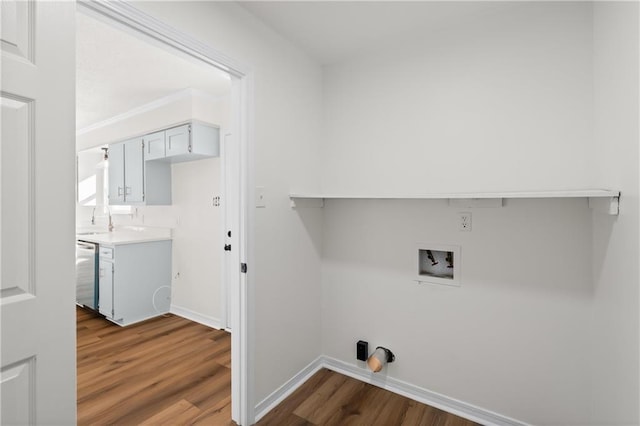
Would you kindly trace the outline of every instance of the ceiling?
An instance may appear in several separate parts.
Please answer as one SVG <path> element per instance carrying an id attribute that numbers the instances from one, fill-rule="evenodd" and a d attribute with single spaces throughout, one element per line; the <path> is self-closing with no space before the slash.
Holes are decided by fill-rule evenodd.
<path id="1" fill-rule="evenodd" d="M 178 56 L 131 34 L 120 30 L 79 12 L 77 18 L 76 49 L 76 129 L 82 129 L 162 98 L 187 88 L 197 89 L 215 97 L 227 95 L 230 91 L 230 81 L 227 74 L 210 66 Z"/>
<path id="2" fill-rule="evenodd" d="M 197 89 L 215 97 L 227 95 L 230 90 L 229 78 L 226 74 L 207 65 L 175 55 L 128 32 L 122 31 L 82 13 L 77 13 L 76 128 L 80 130 L 187 88 Z M 362 51 L 370 51 L 383 42 L 387 45 L 391 41 L 401 42 L 437 29 L 453 21 L 472 18 L 478 14 L 506 4 L 503 2 L 419 1 L 240 1 L 240 5 L 267 25 L 305 51 L 319 63 L 325 65 L 339 62 Z"/>
<path id="3" fill-rule="evenodd" d="M 508 2 L 468 1 L 241 1 L 240 4 L 247 10 L 283 36 L 296 44 L 322 65 L 326 65 L 339 62 L 362 51 L 372 51 L 379 43 L 394 40 L 399 42 L 463 19 L 471 19 L 478 14 L 499 7 L 508 6 Z"/>

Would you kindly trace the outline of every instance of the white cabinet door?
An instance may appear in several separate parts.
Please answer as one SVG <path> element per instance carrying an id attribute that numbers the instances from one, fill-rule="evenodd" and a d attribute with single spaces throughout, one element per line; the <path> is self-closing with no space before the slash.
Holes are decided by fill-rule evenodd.
<path id="1" fill-rule="evenodd" d="M 143 138 L 136 138 L 124 142 L 109 144 L 109 205 L 135 204 L 141 204 L 144 200 L 144 179 Z"/>
<path id="2" fill-rule="evenodd" d="M 2 124 L 0 141 L 0 276 L 0 352 L 0 425 L 72 425 L 76 423 L 75 344 L 76 316 L 75 311 L 74 246 L 72 242 L 74 209 L 75 105 L 75 2 L 2 0 L 0 7 L 0 49 L 2 54 L 0 103 Z"/>
<path id="3" fill-rule="evenodd" d="M 114 318 L 113 291 L 113 283 L 114 263 L 100 259 L 99 264 L 99 297 L 98 301 L 99 307 L 99 312 L 109 318 Z"/>
<path id="4" fill-rule="evenodd" d="M 190 124 L 185 125 L 166 130 L 165 135 L 166 156 L 168 157 L 190 153 Z"/>
<path id="5" fill-rule="evenodd" d="M 165 131 L 160 131 L 155 133 L 144 136 L 144 157 L 145 161 L 148 160 L 160 159 L 165 157 Z"/>
<path id="6" fill-rule="evenodd" d="M 124 182 L 125 172 L 124 143 L 109 144 L 108 156 L 109 154 L 109 186 L 108 197 L 110 205 L 116 205 L 123 204 L 125 200 L 124 196 L 125 192 L 125 180 Z"/>
<path id="7" fill-rule="evenodd" d="M 131 140 L 124 142 L 124 199 L 126 204 L 137 204 L 144 202 L 144 169 L 143 142 L 143 138 L 136 138 Z"/>
<path id="8" fill-rule="evenodd" d="M 216 157 L 220 155 L 219 141 L 220 135 L 220 128 L 196 122 L 193 122 L 185 125 L 169 129 L 165 131 L 166 161 L 173 163 L 192 161 L 212 157 Z"/>

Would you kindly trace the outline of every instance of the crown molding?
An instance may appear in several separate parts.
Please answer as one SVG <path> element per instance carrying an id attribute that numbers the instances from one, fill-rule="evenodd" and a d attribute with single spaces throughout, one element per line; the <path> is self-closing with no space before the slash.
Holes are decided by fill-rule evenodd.
<path id="1" fill-rule="evenodd" d="M 76 131 L 76 137 L 117 123 L 131 118 L 157 109 L 183 99 L 189 98 L 193 99 L 197 98 L 209 101 L 217 101 L 227 99 L 230 95 L 217 96 L 213 96 L 201 90 L 191 88 L 187 88 L 170 94 L 122 113 L 109 118 L 84 127 Z"/>

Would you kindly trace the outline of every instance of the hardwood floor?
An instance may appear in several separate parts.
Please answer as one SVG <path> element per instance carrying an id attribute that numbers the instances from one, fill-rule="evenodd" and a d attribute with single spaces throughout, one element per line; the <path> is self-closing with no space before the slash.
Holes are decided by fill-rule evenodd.
<path id="1" fill-rule="evenodd" d="M 78 425 L 236 425 L 231 420 L 231 341 L 229 333 L 209 328 L 173 315 L 165 316 L 122 328 L 87 310 L 77 308 L 77 357 Z M 473 426 L 475 423 L 323 368 L 261 420 L 257 425 L 268 426 L 328 425 L 405 426 Z"/>
<path id="2" fill-rule="evenodd" d="M 173 315 L 164 316 L 122 328 L 87 310 L 77 307 L 77 369 L 78 425 L 176 425 L 191 424 L 214 425 L 236 425 L 231 420 L 231 341 L 229 333 L 209 328 Z"/>
<path id="3" fill-rule="evenodd" d="M 383 426 L 476 426 L 476 423 L 409 399 L 385 390 L 326 369 L 322 369 L 256 424 L 263 426 L 343 425 Z"/>

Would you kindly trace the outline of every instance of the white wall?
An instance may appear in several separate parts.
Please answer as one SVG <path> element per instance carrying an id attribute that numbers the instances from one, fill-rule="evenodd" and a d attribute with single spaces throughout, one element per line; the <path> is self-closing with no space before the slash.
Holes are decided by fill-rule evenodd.
<path id="1" fill-rule="evenodd" d="M 220 326 L 222 311 L 221 287 L 222 283 L 221 262 L 223 242 L 222 227 L 222 207 L 213 205 L 213 197 L 220 196 L 221 186 L 221 158 L 217 157 L 197 161 L 172 164 L 172 206 L 179 222 L 173 231 L 172 259 L 173 263 L 172 306 L 195 314 L 210 325 Z M 197 114 L 197 118 L 218 124 L 221 128 L 221 142 L 229 117 L 229 100 L 225 99 L 218 102 L 208 104 L 209 108 Z"/>
<path id="2" fill-rule="evenodd" d="M 323 273 L 323 353 L 355 365 L 355 342 L 361 339 L 393 349 L 398 360 L 389 366 L 388 376 L 533 424 L 588 424 L 591 420 L 591 329 L 593 288 L 591 275 L 592 215 L 584 199 L 570 200 L 510 200 L 504 208 L 454 209 L 439 201 L 329 201 L 324 209 Z M 490 13 L 414 40 L 395 44 L 327 68 L 325 82 L 326 137 L 324 143 L 323 190 L 330 193 L 381 194 L 584 188 L 594 185 L 592 7 L 586 3 L 533 3 L 505 4 Z M 415 284 L 415 242 L 461 245 L 462 255 L 462 287 L 456 288 Z M 457 211 L 473 211 L 472 233 L 459 232 L 456 227 Z"/>
<path id="3" fill-rule="evenodd" d="M 325 235 L 323 257 L 323 353 L 356 366 L 355 341 L 368 340 L 372 348 L 380 345 L 391 348 L 397 360 L 387 368 L 389 376 L 501 414 L 534 424 L 584 424 L 588 421 L 590 397 L 589 391 L 590 297 L 591 213 L 584 200 L 512 200 L 503 208 L 469 209 L 473 216 L 471 232 L 458 232 L 457 227 L 457 209 L 448 206 L 446 201 L 329 201 L 325 206 Z M 457 245 L 461 247 L 461 288 L 416 283 L 416 243 Z"/>
<path id="4" fill-rule="evenodd" d="M 637 2 L 599 2 L 594 5 L 594 66 L 596 155 L 598 159 L 598 185 L 621 189 L 620 215 L 616 217 L 594 215 L 593 222 L 594 243 L 593 247 L 594 299 L 593 326 L 593 424 L 640 424 L 639 403 L 640 399 L 639 386 L 639 288 L 640 277 L 638 266 L 640 257 L 639 242 L 639 173 L 638 169 L 639 114 L 638 100 L 639 94 L 639 8 Z"/>
<path id="5" fill-rule="evenodd" d="M 322 189 L 328 193 L 385 194 L 508 190 L 568 189 L 592 185 L 591 136 L 592 103 L 591 10 L 588 3 L 504 2 L 488 13 L 459 21 L 436 32 L 427 32 L 421 37 L 404 41 L 394 40 L 358 57 L 325 69 L 325 113 L 327 129 L 323 143 Z"/>
<path id="6" fill-rule="evenodd" d="M 222 212 L 220 207 L 213 206 L 213 197 L 220 195 L 220 157 L 190 162 L 174 164 L 172 168 L 172 191 L 174 211 L 179 218 L 179 223 L 173 231 L 172 259 L 173 263 L 172 298 L 172 305 L 203 316 L 209 320 L 208 324 L 219 327 L 221 315 L 221 258 L 223 241 L 221 229 Z"/>
<path id="7" fill-rule="evenodd" d="M 247 265 L 255 286 L 250 292 L 255 315 L 255 334 L 251 348 L 255 366 L 255 403 L 259 402 L 284 383 L 320 354 L 320 252 L 314 241 L 320 241 L 321 212 L 313 211 L 301 217 L 289 208 L 288 191 L 295 182 L 316 190 L 319 185 L 317 160 L 321 126 L 322 77 L 320 68 L 290 43 L 265 26 L 236 4 L 214 2 L 135 2 L 137 7 L 214 47 L 231 57 L 250 66 L 254 74 L 255 181 L 250 185 L 265 186 L 267 195 L 267 208 L 255 210 L 253 228 L 255 239 L 255 264 Z"/>

